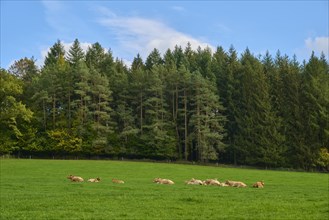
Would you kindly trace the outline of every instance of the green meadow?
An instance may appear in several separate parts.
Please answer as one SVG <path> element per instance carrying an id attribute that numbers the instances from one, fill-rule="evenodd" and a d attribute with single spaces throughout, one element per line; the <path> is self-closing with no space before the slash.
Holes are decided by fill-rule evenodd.
<path id="1" fill-rule="evenodd" d="M 43 160 L 1 159 L 1 197 L 0 220 L 7 219 L 295 219 L 329 219 L 328 174 L 298 172 L 272 171 L 188 165 L 142 162 L 69 160 Z M 245 182 L 248 186 L 247 188 L 238 188 L 211 186 L 185 185 L 184 181 L 193 177 L 198 179 L 217 178 L 220 182 L 228 179 Z M 174 181 L 176 185 L 159 185 L 152 182 L 155 177 L 167 178 Z M 70 174 L 77 175 L 84 178 L 85 182 L 79 183 L 70 182 L 66 177 Z M 258 180 L 264 180 L 266 188 L 260 189 L 252 188 L 251 185 Z M 100 177 L 102 182 L 96 183 L 86 183 L 86 179 Z M 124 180 L 126 184 L 115 184 L 111 182 L 112 177 Z"/>

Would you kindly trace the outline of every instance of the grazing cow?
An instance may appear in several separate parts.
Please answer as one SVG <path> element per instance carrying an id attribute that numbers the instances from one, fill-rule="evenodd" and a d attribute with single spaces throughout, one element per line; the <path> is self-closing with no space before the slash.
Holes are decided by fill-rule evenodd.
<path id="1" fill-rule="evenodd" d="M 192 178 L 191 180 L 185 181 L 186 184 L 191 185 L 203 185 L 203 181 L 196 179 Z"/>
<path id="2" fill-rule="evenodd" d="M 245 183 L 237 181 L 231 181 L 227 180 L 225 183 L 230 186 L 235 187 L 239 187 L 237 188 L 242 187 L 243 187 L 243 188 L 248 186 L 245 184 Z"/>
<path id="3" fill-rule="evenodd" d="M 152 181 L 158 184 L 164 184 L 173 185 L 174 183 L 172 180 L 159 178 L 156 178 Z"/>
<path id="4" fill-rule="evenodd" d="M 254 188 L 263 188 L 264 186 L 264 182 L 263 181 L 259 181 L 254 184 L 253 185 Z"/>
<path id="5" fill-rule="evenodd" d="M 215 185 L 220 186 L 220 182 L 216 179 L 208 179 L 204 181 L 203 180 L 204 185 Z"/>
<path id="6" fill-rule="evenodd" d="M 124 181 L 123 180 L 115 179 L 116 178 L 112 179 L 112 181 L 113 183 L 124 184 Z"/>
<path id="7" fill-rule="evenodd" d="M 71 180 L 73 182 L 82 182 L 85 180 L 81 177 L 77 176 L 69 175 L 67 178 Z"/>
<path id="8" fill-rule="evenodd" d="M 94 179 L 88 179 L 88 182 L 100 182 L 100 178 L 98 177 Z"/>

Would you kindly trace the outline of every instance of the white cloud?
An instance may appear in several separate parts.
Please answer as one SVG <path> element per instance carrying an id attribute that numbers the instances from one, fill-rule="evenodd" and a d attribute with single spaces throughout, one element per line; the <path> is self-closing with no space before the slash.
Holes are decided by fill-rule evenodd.
<path id="1" fill-rule="evenodd" d="M 306 39 L 305 38 L 303 46 L 295 49 L 294 52 L 297 56 L 298 60 L 302 61 L 304 60 L 308 60 L 310 57 L 313 50 L 316 56 L 320 56 L 322 52 L 325 54 L 327 61 L 329 58 L 329 37 L 318 37 L 312 38 L 310 37 Z"/>
<path id="2" fill-rule="evenodd" d="M 309 38 L 305 40 L 305 44 L 306 48 L 310 51 L 314 51 L 315 53 L 320 54 L 323 52 L 326 56 L 328 59 L 329 51 L 329 37 L 315 37 L 314 39 L 310 38 Z"/>
<path id="3" fill-rule="evenodd" d="M 197 49 L 199 45 L 202 48 L 210 47 L 213 51 L 214 47 L 204 41 L 180 32 L 159 21 L 155 20 L 138 17 L 122 17 L 118 16 L 106 9 L 102 9 L 102 13 L 107 15 L 98 21 L 100 24 L 110 29 L 114 34 L 119 45 L 120 50 L 124 50 L 128 55 L 135 56 L 138 52 L 144 59 L 155 47 L 163 54 L 168 48 L 173 49 L 177 45 L 184 47 L 190 42 L 192 49 Z"/>

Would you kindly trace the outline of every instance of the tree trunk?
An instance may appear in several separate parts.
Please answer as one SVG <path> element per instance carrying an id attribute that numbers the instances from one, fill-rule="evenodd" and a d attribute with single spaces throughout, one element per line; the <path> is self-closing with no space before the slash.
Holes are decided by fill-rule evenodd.
<path id="1" fill-rule="evenodd" d="M 143 94 L 141 91 L 140 98 L 140 124 L 141 136 L 143 133 Z"/>
<path id="2" fill-rule="evenodd" d="M 71 96 L 70 91 L 69 89 L 68 100 L 68 127 L 70 135 L 71 133 L 71 123 L 72 125 L 71 120 Z"/>
<path id="3" fill-rule="evenodd" d="M 56 114 L 56 97 L 54 93 L 53 95 L 52 109 L 53 115 L 53 129 L 55 129 Z"/>
<path id="4" fill-rule="evenodd" d="M 43 104 L 43 122 L 44 130 L 45 132 L 47 128 L 46 113 L 46 109 L 45 102 L 44 98 L 42 102 Z"/>
<path id="5" fill-rule="evenodd" d="M 185 160 L 188 160 L 188 142 L 187 138 L 188 140 L 187 125 L 187 102 L 186 91 L 184 88 L 184 142 L 185 156 Z"/>

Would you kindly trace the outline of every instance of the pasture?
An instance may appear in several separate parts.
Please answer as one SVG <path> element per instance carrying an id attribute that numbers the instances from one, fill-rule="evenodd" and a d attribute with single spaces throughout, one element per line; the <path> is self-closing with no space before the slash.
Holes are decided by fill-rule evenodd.
<path id="1" fill-rule="evenodd" d="M 67 160 L 24 160 L 0 159 L 1 166 L 0 219 L 144 219 L 295 219 L 328 219 L 329 215 L 328 174 L 278 171 L 271 171 L 186 165 L 134 162 L 107 161 Z M 247 184 L 248 188 L 238 188 L 211 186 L 185 185 L 184 181 L 193 177 L 198 179 L 217 178 L 220 182 L 228 179 L 242 181 Z M 174 181 L 175 185 L 165 185 L 155 184 L 151 181 L 156 177 L 168 178 Z M 85 182 L 79 183 L 70 182 L 66 177 L 70 174 L 77 175 L 84 178 Z M 260 189 L 252 188 L 251 185 L 258 180 L 264 180 L 266 188 Z M 86 183 L 86 179 L 100 177 L 102 182 L 96 183 Z M 112 177 L 124 180 L 126 184 L 116 184 L 111 182 Z"/>

